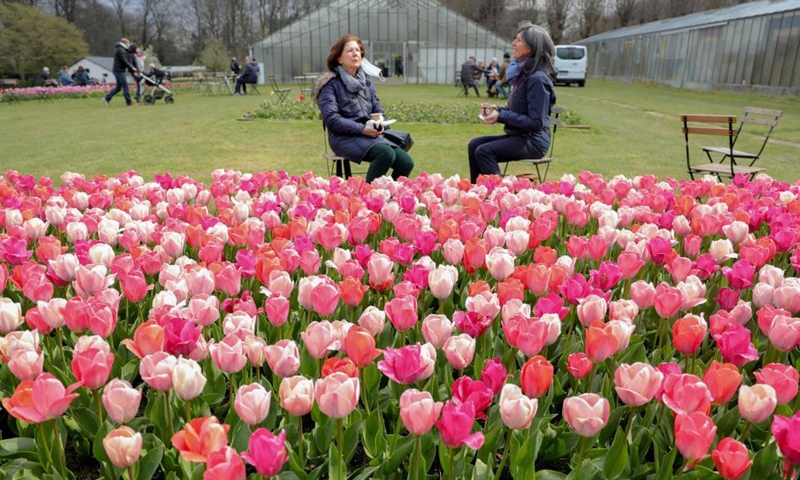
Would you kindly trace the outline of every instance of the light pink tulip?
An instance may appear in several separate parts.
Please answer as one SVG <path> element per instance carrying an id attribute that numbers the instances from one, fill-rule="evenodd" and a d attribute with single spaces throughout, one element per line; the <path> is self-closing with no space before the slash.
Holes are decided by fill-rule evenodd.
<path id="1" fill-rule="evenodd" d="M 610 413 L 610 405 L 607 399 L 593 393 L 586 393 L 581 395 L 566 398 L 563 403 L 563 415 L 572 430 L 580 436 L 589 437 L 595 436 L 607 423 Z"/>
<path id="2" fill-rule="evenodd" d="M 454 327 L 453 322 L 444 315 L 434 314 L 430 314 L 422 321 L 422 330 L 423 336 L 427 342 L 431 344 L 437 349 L 441 349 L 446 341 L 452 334 Z"/>
<path id="3" fill-rule="evenodd" d="M 5 334 L 17 330 L 22 324 L 25 318 L 22 314 L 20 304 L 12 301 L 12 299 L 0 297 L 0 333 Z"/>
<path id="4" fill-rule="evenodd" d="M 364 310 L 359 318 L 358 323 L 359 325 L 369 331 L 372 336 L 377 336 L 385 329 L 385 320 L 386 316 L 384 312 L 371 304 Z"/>
<path id="5" fill-rule="evenodd" d="M 467 334 L 462 334 L 449 337 L 445 342 L 443 348 L 446 357 L 451 367 L 460 370 L 465 368 L 472 363 L 475 352 L 476 344 L 476 340 Z"/>
<path id="6" fill-rule="evenodd" d="M 512 429 L 524 430 L 530 426 L 538 408 L 538 399 L 532 399 L 525 396 L 519 386 L 508 383 L 503 386 L 499 400 L 500 413 L 503 423 L 508 427 Z"/>
<path id="7" fill-rule="evenodd" d="M 172 371 L 177 364 L 177 358 L 165 352 L 161 351 L 145 356 L 140 363 L 140 374 L 143 380 L 153 389 L 162 392 L 169 391 L 172 387 Z"/>
<path id="8" fill-rule="evenodd" d="M 696 411 L 690 414 L 680 414 L 676 417 L 674 426 L 675 442 L 681 454 L 688 460 L 697 461 L 704 457 L 713 442 L 715 435 L 717 429 L 712 420 L 707 414 L 699 411 Z"/>
<path id="9" fill-rule="evenodd" d="M 604 321 L 607 311 L 607 304 L 604 298 L 594 295 L 589 295 L 581 300 L 577 307 L 577 311 L 578 317 L 582 324 L 587 327 L 596 321 Z"/>
<path id="10" fill-rule="evenodd" d="M 102 441 L 104 449 L 109 459 L 113 465 L 119 468 L 128 468 L 135 464 L 139 459 L 142 447 L 143 439 L 141 434 L 126 426 L 122 426 L 114 430 L 110 431 Z"/>
<path id="11" fill-rule="evenodd" d="M 330 352 L 341 349 L 341 343 L 330 321 L 325 321 L 319 322 L 315 321 L 309 324 L 304 332 L 301 332 L 301 338 L 309 354 L 316 359 L 321 359 L 327 357 Z"/>
<path id="12" fill-rule="evenodd" d="M 343 418 L 350 414 L 358 404 L 360 392 L 359 378 L 352 378 L 341 372 L 335 372 L 328 376 L 318 380 L 314 386 L 314 396 L 320 410 L 329 417 L 336 419 Z"/>
<path id="13" fill-rule="evenodd" d="M 247 424 L 252 426 L 261 423 L 267 416 L 269 412 L 271 401 L 270 393 L 264 387 L 257 383 L 241 386 L 237 391 L 234 404 L 235 409 L 240 418 Z"/>
<path id="14" fill-rule="evenodd" d="M 739 390 L 738 401 L 738 408 L 741 416 L 752 423 L 760 423 L 768 419 L 774 411 L 777 404 L 777 398 L 775 389 L 769 385 L 765 384 L 756 384 L 751 387 L 746 385 L 742 385 Z"/>
<path id="15" fill-rule="evenodd" d="M 754 372 L 758 383 L 767 384 L 773 387 L 776 392 L 777 402 L 782 405 L 788 403 L 795 398 L 798 392 L 798 383 L 800 380 L 800 375 L 796 369 L 792 366 L 779 363 L 772 363 L 763 367 L 760 371 Z"/>
<path id="16" fill-rule="evenodd" d="M 458 280 L 458 272 L 456 268 L 450 265 L 440 265 L 435 269 L 431 270 L 428 275 L 428 284 L 432 294 L 436 298 L 442 300 L 447 298 L 451 295 L 455 285 Z"/>
<path id="17" fill-rule="evenodd" d="M 617 369 L 614 377 L 615 389 L 622 402 L 630 406 L 638 406 L 643 405 L 653 399 L 660 388 L 663 378 L 663 374 L 655 368 L 650 365 L 645 363 L 638 362 L 631 365 L 625 364 L 621 364 Z"/>
<path id="18" fill-rule="evenodd" d="M 300 366 L 300 355 L 299 350 L 295 342 L 291 340 L 283 339 L 272 345 L 266 346 L 265 351 L 266 359 L 272 371 L 277 375 L 284 378 L 294 375 L 298 370 Z"/>
<path id="19" fill-rule="evenodd" d="M 664 391 L 662 399 L 664 404 L 676 414 L 689 414 L 695 412 L 701 412 L 707 414 L 710 409 L 710 404 L 713 399 L 712 395 L 706 384 L 699 378 L 690 374 L 668 374 L 664 380 Z"/>
<path id="20" fill-rule="evenodd" d="M 279 395 L 281 407 L 285 409 L 290 415 L 297 416 L 302 416 L 310 412 L 314 403 L 314 382 L 311 380 L 299 375 L 297 376 L 282 378 L 279 389 Z"/>
<path id="21" fill-rule="evenodd" d="M 135 418 L 138 411 L 141 400 L 142 394 L 141 390 L 133 388 L 129 382 L 121 379 L 113 379 L 107 383 L 103 390 L 102 402 L 109 417 L 112 421 L 123 424 L 130 421 Z"/>
<path id="22" fill-rule="evenodd" d="M 412 388 L 404 392 L 400 398 L 400 414 L 404 425 L 409 432 L 414 435 L 423 435 L 429 432 L 438 418 L 443 406 L 443 402 L 435 402 L 432 396 L 429 392 L 416 390 Z"/>
<path id="23" fill-rule="evenodd" d="M 177 397 L 185 401 L 192 400 L 201 394 L 206 383 L 206 379 L 199 364 L 193 360 L 185 358 L 179 358 L 177 363 L 172 371 L 172 382 L 174 391 Z"/>
<path id="24" fill-rule="evenodd" d="M 221 342 L 213 344 L 209 347 L 212 359 L 217 367 L 224 372 L 229 373 L 235 373 L 241 371 L 247 363 L 247 357 L 245 351 L 244 344 L 240 338 L 234 334 L 230 334 L 225 336 Z"/>

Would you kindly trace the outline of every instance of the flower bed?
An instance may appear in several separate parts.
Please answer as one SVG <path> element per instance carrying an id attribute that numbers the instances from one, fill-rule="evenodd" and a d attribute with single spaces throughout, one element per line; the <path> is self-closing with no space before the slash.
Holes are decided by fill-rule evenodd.
<path id="1" fill-rule="evenodd" d="M 476 104 L 451 103 L 414 102 L 395 102 L 382 105 L 388 117 L 403 122 L 417 122 L 447 124 L 476 124 L 481 123 L 477 114 L 478 110 Z M 304 97 L 296 101 L 288 101 L 275 104 L 267 100 L 255 109 L 247 111 L 243 118 L 250 119 L 310 120 L 315 120 L 319 118 L 319 110 L 314 102 Z M 581 118 L 572 111 L 564 111 L 562 118 L 565 124 L 576 125 L 583 123 Z"/>
<path id="2" fill-rule="evenodd" d="M 723 185 L 712 179 L 681 181 L 644 176 L 607 179 L 589 172 L 538 186 L 525 179 L 482 177 L 479 184 L 428 174 L 404 181 L 325 178 L 272 172 L 248 174 L 219 169 L 210 185 L 166 174 L 147 182 L 134 172 L 89 179 L 67 172 L 61 186 L 12 171 L 0 178 L 0 397 L 0 475 L 9 478 L 74 478 L 65 460 L 95 464 L 103 478 L 333 478 L 645 478 L 775 478 L 795 476 L 800 459 L 797 354 L 800 302 L 800 187 L 763 178 Z"/>
<path id="3" fill-rule="evenodd" d="M 17 99 L 22 100 L 39 99 L 44 95 L 54 99 L 71 98 L 86 98 L 99 97 L 108 93 L 114 87 L 110 85 L 95 85 L 91 86 L 70 86 L 48 87 L 37 87 L 15 88 L 0 90 L 0 93 L 7 95 L 12 95 Z"/>

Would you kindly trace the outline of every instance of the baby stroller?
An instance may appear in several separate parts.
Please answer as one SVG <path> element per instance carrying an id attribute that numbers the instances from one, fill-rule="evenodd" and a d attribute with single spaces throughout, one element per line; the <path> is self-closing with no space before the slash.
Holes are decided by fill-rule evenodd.
<path id="1" fill-rule="evenodd" d="M 165 71 L 155 68 L 153 68 L 150 73 L 150 77 L 141 73 L 140 83 L 142 87 L 144 87 L 147 92 L 143 98 L 145 104 L 152 105 L 159 99 L 164 98 L 164 102 L 168 104 L 174 103 L 174 98 L 172 92 L 163 85 L 164 81 L 169 78 L 169 73 Z"/>

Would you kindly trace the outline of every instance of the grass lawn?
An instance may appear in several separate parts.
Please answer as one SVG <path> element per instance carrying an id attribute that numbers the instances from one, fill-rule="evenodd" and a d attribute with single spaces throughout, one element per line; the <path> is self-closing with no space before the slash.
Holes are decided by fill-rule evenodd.
<path id="1" fill-rule="evenodd" d="M 309 170 L 326 175 L 326 166 L 320 155 L 324 146 L 320 122 L 313 121 L 239 121 L 235 119 L 272 96 L 210 97 L 192 93 L 179 93 L 173 106 L 159 102 L 154 106 L 125 107 L 119 94 L 107 108 L 100 99 L 65 99 L 52 102 L 28 101 L 0 106 L 0 172 L 9 169 L 56 178 L 66 170 L 87 174 L 113 174 L 132 168 L 150 179 L 154 173 L 186 174 L 206 182 L 215 168 L 231 168 L 247 172 L 271 169 L 300 173 Z M 741 115 L 744 105 L 784 110 L 784 114 L 759 164 L 778 180 L 793 181 L 800 177 L 800 99 L 759 95 L 698 92 L 643 85 L 590 81 L 585 88 L 557 86 L 558 104 L 578 115 L 590 130 L 560 130 L 556 139 L 555 162 L 550 170 L 549 179 L 587 169 L 607 175 L 648 173 L 687 179 L 683 139 L 678 118 L 683 113 L 728 114 Z M 466 144 L 474 136 L 501 133 L 501 128 L 475 124 L 443 125 L 413 123 L 396 126 L 413 133 L 416 143 L 411 153 L 417 165 L 415 173 L 423 171 L 467 175 Z M 386 104 L 394 101 L 457 102 L 474 104 L 477 116 L 481 98 L 459 98 L 453 86 L 435 85 L 428 86 L 378 85 L 378 94 Z M 745 150 L 758 148 L 754 137 L 744 136 L 736 145 Z M 527 166 L 511 164 L 510 173 L 530 171 Z M 720 144 L 718 138 L 701 138 L 702 144 Z M 701 154 L 698 146 L 692 146 L 692 154 Z M 299 89 L 289 93 L 295 102 Z"/>

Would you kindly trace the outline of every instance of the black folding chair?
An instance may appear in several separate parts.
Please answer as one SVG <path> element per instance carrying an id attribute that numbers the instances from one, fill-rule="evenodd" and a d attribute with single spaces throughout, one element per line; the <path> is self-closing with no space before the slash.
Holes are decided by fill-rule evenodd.
<path id="1" fill-rule="evenodd" d="M 693 180 L 696 173 L 710 173 L 720 177 L 724 176 L 732 178 L 737 174 L 744 174 L 753 177 L 758 173 L 766 169 L 752 166 L 742 166 L 735 164 L 739 153 L 733 149 L 738 130 L 733 127 L 737 121 L 736 116 L 691 114 L 681 115 L 682 129 L 684 136 L 687 167 L 689 175 Z M 724 155 L 722 161 L 715 163 L 712 159 L 711 163 L 699 165 L 692 165 L 690 157 L 689 135 L 709 135 L 727 137 L 728 146 L 721 151 Z M 709 152 L 705 150 L 711 147 L 701 147 L 711 159 Z M 727 165 L 724 161 L 725 157 L 731 159 Z M 709 124 L 721 124 L 724 126 L 714 126 Z"/>
<path id="2" fill-rule="evenodd" d="M 550 148 L 548 153 L 545 157 L 538 159 L 531 159 L 511 160 L 507 161 L 502 175 L 506 177 L 506 172 L 510 163 L 514 162 L 518 162 L 535 165 L 536 173 L 539 183 L 545 182 L 549 167 L 553 160 L 556 135 L 558 128 L 562 123 L 560 116 L 563 111 L 563 107 L 553 107 L 551 111 L 550 126 L 552 130 L 551 137 Z M 523 173 L 518 176 L 530 177 L 534 174 L 531 173 Z M 544 175 L 541 174 L 540 165 L 545 165 Z"/>
<path id="3" fill-rule="evenodd" d="M 288 94 L 291 90 L 291 88 L 280 88 L 277 83 L 274 75 L 269 75 L 268 78 L 271 84 L 272 94 L 276 95 L 277 97 L 276 103 L 281 103 L 286 100 Z"/>
<path id="4" fill-rule="evenodd" d="M 744 107 L 744 114 L 733 138 L 733 145 L 726 147 L 705 146 L 701 147 L 706 154 L 711 163 L 723 163 L 729 158 L 735 166 L 735 159 L 740 159 L 744 161 L 750 161 L 750 168 L 759 159 L 764 150 L 767 143 L 783 112 L 779 110 L 775 110 L 752 107 Z M 740 150 L 734 149 L 744 129 L 745 124 L 761 127 L 760 131 L 753 134 L 757 137 L 763 136 L 763 140 L 757 153 L 750 153 Z M 713 159 L 712 154 L 717 154 L 721 155 L 717 162 Z M 748 127 L 748 130 L 758 129 L 758 127 Z"/>

